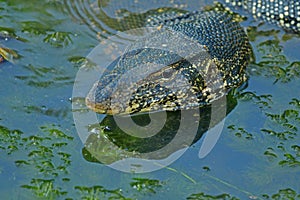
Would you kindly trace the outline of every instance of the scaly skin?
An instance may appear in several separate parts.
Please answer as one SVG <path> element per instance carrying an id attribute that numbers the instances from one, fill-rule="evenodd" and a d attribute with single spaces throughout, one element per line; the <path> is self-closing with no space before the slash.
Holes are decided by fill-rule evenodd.
<path id="1" fill-rule="evenodd" d="M 172 111 L 206 105 L 226 94 L 231 89 L 239 86 L 246 80 L 245 75 L 245 69 L 248 64 L 252 51 L 246 35 L 242 27 L 237 23 L 227 14 L 215 11 L 180 12 L 169 10 L 169 11 L 158 13 L 145 17 L 144 26 L 156 26 L 160 30 L 171 30 L 185 35 L 196 41 L 206 49 L 207 56 L 194 65 L 172 53 L 157 50 L 141 49 L 138 51 L 128 52 L 123 56 L 114 61 L 108 68 L 109 68 L 91 90 L 86 99 L 87 106 L 96 112 L 110 114 L 121 114 L 125 113 L 130 114 L 138 112 L 155 111 L 165 110 Z M 300 4 L 298 0 L 225 0 L 225 2 L 233 6 L 240 6 L 252 13 L 255 17 L 272 24 L 275 24 L 290 32 L 300 33 Z M 127 72 L 136 68 L 153 62 L 167 66 L 152 72 L 134 85 L 127 85 L 126 88 L 118 88 L 117 84 L 122 76 Z M 220 73 L 223 84 L 219 87 L 210 87 L 207 83 L 207 77 L 211 77 L 213 80 L 217 79 L 214 73 Z M 184 76 L 190 85 L 174 91 L 166 86 L 171 85 L 182 84 L 178 76 Z M 213 65 L 217 66 L 218 72 L 210 70 Z M 145 67 L 143 71 L 149 71 L 150 68 Z M 167 79 L 163 74 L 168 74 Z"/>
<path id="2" fill-rule="evenodd" d="M 225 2 L 233 6 L 238 6 L 242 7 L 247 10 L 255 17 L 271 24 L 275 24 L 290 32 L 300 33 L 300 0 L 225 0 Z"/>
<path id="3" fill-rule="evenodd" d="M 146 19 L 146 26 L 157 26 L 159 30 L 153 37 L 159 36 L 159 32 L 169 31 L 180 34 L 192 40 L 203 47 L 203 51 L 196 55 L 191 55 L 190 59 L 195 61 L 195 63 L 174 53 L 157 49 L 144 48 L 136 51 L 131 51 L 127 53 L 113 62 L 104 73 L 99 82 L 96 83 L 86 98 L 86 102 L 89 107 L 98 113 L 117 114 L 165 110 L 172 111 L 206 105 L 223 96 L 232 88 L 240 86 L 245 80 L 245 68 L 250 60 L 251 48 L 248 39 L 243 29 L 238 23 L 233 21 L 231 16 L 223 12 L 211 11 L 205 12 L 193 12 L 182 14 L 173 12 L 157 14 Z M 130 70 L 137 69 L 142 66 L 142 71 L 135 73 L 131 73 L 132 76 L 141 75 L 143 79 L 129 85 L 126 81 L 118 86 L 121 77 Z M 155 63 L 165 66 L 154 71 L 150 71 L 154 68 L 146 65 L 149 63 Z M 175 41 L 171 41 L 166 48 L 176 46 Z M 179 44 L 186 49 L 191 48 L 188 44 Z M 133 79 L 127 75 L 126 80 Z"/>

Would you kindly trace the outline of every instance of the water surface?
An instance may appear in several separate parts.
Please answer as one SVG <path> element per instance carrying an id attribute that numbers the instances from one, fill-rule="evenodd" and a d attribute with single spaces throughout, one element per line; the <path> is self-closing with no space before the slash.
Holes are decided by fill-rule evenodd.
<path id="1" fill-rule="evenodd" d="M 2 46 L 15 50 L 21 58 L 0 64 L 0 111 L 0 178 L 0 191 L 3 199 L 130 199 L 236 199 L 299 199 L 300 189 L 299 179 L 300 175 L 300 146 L 299 141 L 300 113 L 299 73 L 300 75 L 299 36 L 290 34 L 272 25 L 260 24 L 242 10 L 236 11 L 247 16 L 248 20 L 242 23 L 249 35 L 256 59 L 248 67 L 249 80 L 246 88 L 234 94 L 237 103 L 225 120 L 221 136 L 213 150 L 203 160 L 198 157 L 199 149 L 202 143 L 201 139 L 190 147 L 181 157 L 169 166 L 157 171 L 143 174 L 125 173 L 113 169 L 89 159 L 74 124 L 72 109 L 72 93 L 74 81 L 79 68 L 85 64 L 85 58 L 94 47 L 111 35 L 128 28 L 135 28 L 137 24 L 120 24 L 116 19 L 141 13 L 162 7 L 190 10 L 200 9 L 213 2 L 206 1 L 134 1 L 123 2 L 115 1 L 96 1 L 66 0 L 62 2 L 53 0 L 43 1 L 32 0 L 26 1 L 10 0 L 12 1 L 0 1 L 0 33 L 9 39 L 0 41 Z"/>

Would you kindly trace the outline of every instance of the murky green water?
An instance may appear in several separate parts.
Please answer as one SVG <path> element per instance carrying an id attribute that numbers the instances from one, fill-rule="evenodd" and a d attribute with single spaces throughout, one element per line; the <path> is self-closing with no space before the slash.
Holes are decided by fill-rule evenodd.
<path id="1" fill-rule="evenodd" d="M 248 16 L 248 20 L 242 23 L 247 29 L 255 55 L 255 61 L 248 68 L 249 79 L 247 87 L 233 95 L 237 102 L 225 120 L 221 136 L 212 151 L 203 160 L 198 157 L 203 138 L 191 145 L 181 157 L 169 166 L 154 172 L 138 174 L 120 172 L 97 162 L 88 153 L 75 127 L 72 109 L 72 94 L 74 81 L 80 66 L 86 64 L 84 59 L 94 47 L 111 35 L 127 28 L 136 28 L 135 24 L 128 25 L 112 19 L 130 16 L 130 12 L 140 13 L 161 7 L 169 7 L 188 10 L 200 9 L 204 5 L 208 5 L 213 2 L 195 1 L 121 1 L 95 1 L 65 0 L 25 1 L 0 1 L 0 32 L 3 37 L 0 41 L 1 46 L 14 50 L 21 56 L 13 62 L 0 63 L 0 187 L 1 199 L 187 199 L 300 199 L 300 130 L 300 81 L 300 36 L 288 34 L 279 28 L 264 24 L 254 29 L 259 23 L 255 21 L 243 11 L 237 11 Z M 88 138 L 101 146 L 90 148 L 90 152 L 100 150 L 113 151 L 95 138 Z M 118 141 L 124 137 L 107 134 Z M 121 152 L 114 150 L 113 153 L 124 156 Z M 105 118 L 106 122 L 110 124 L 109 118 Z M 94 133 L 93 126 L 88 128 Z"/>

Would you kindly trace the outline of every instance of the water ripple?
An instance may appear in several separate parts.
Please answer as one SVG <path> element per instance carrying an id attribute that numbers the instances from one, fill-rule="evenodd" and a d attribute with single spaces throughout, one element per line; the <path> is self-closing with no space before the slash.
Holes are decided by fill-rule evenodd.
<path id="1" fill-rule="evenodd" d="M 67 12 L 71 15 L 74 20 L 86 25 L 90 30 L 94 36 L 96 35 L 99 40 L 105 39 L 110 35 L 111 35 L 117 32 L 115 31 L 121 30 L 123 29 L 119 19 L 115 18 L 109 16 L 103 8 L 103 7 L 107 6 L 105 4 L 99 1 L 83 0 L 64 0 L 64 3 L 66 7 Z"/>
<path id="2" fill-rule="evenodd" d="M 109 4 L 108 2 L 101 0 L 64 0 L 65 9 L 68 14 L 76 21 L 87 26 L 90 30 L 92 35 L 100 40 L 105 39 L 112 35 L 114 35 L 119 31 L 126 31 L 131 29 L 140 28 L 144 25 L 145 19 L 149 14 L 152 14 L 157 12 L 161 12 L 161 8 L 171 9 L 170 8 L 176 9 L 176 7 L 172 4 L 164 2 L 160 3 L 153 4 L 136 1 L 130 1 L 126 2 L 120 1 L 117 3 L 113 3 Z"/>

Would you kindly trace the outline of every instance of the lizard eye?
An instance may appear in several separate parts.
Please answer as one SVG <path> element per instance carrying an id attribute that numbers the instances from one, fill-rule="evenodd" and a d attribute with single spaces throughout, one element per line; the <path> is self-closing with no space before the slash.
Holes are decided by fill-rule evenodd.
<path id="1" fill-rule="evenodd" d="M 172 75 L 172 70 L 167 70 L 162 73 L 163 78 L 170 78 Z"/>

